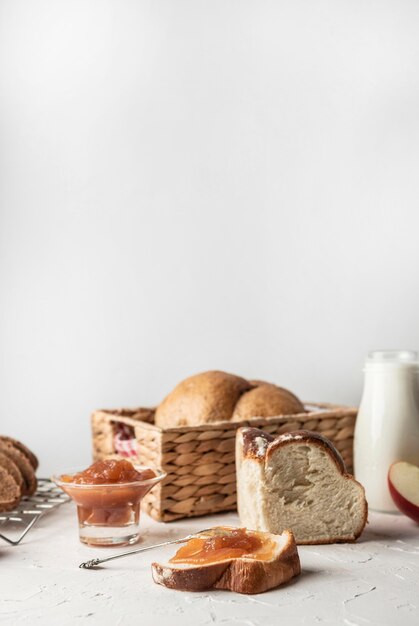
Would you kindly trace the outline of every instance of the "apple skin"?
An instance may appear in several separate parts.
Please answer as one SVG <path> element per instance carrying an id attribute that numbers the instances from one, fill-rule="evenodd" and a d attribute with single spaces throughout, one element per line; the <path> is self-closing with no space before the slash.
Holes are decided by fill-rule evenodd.
<path id="1" fill-rule="evenodd" d="M 409 501 L 400 494 L 392 483 L 390 478 L 391 470 L 391 466 L 388 473 L 388 485 L 390 493 L 395 504 L 399 510 L 414 521 L 419 524 L 419 507 Z"/>

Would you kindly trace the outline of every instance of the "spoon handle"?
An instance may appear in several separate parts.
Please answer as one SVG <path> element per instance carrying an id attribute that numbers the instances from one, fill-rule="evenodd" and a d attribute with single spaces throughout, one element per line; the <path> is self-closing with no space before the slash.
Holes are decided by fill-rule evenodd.
<path id="1" fill-rule="evenodd" d="M 140 548 L 126 552 L 121 553 L 104 558 L 100 559 L 97 558 L 81 563 L 78 568 L 91 569 L 103 563 L 116 559 L 131 555 L 136 554 L 150 550 L 155 548 L 162 547 L 172 544 L 181 543 L 185 542 L 189 540 L 190 536 L 185 537 L 185 538 L 167 541 L 149 546 Z"/>

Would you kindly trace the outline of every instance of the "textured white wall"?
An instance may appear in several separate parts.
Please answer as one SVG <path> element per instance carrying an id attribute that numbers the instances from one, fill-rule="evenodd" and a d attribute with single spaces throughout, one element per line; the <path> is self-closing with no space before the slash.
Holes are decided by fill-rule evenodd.
<path id="1" fill-rule="evenodd" d="M 22 438 L 40 454 L 43 473 L 90 461 L 89 413 L 96 407 L 154 404 L 183 376 L 212 367 L 283 383 L 306 399 L 357 403 L 361 391 L 363 358 L 374 347 L 419 347 L 418 337 L 419 4 L 413 0 L 272 1 L 258 0 L 2 0 L 0 4 L 0 229 L 0 431 Z"/>

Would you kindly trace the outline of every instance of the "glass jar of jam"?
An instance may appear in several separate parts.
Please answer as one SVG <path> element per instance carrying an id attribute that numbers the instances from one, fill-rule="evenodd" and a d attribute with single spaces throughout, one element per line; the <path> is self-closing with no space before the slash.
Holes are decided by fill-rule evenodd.
<path id="1" fill-rule="evenodd" d="M 140 502 L 150 489 L 164 478 L 166 474 L 156 469 L 132 464 L 131 461 L 110 459 L 95 462 L 86 470 L 79 472 L 67 472 L 52 478 L 73 500 L 77 506 L 79 526 L 79 539 L 84 543 L 96 546 L 108 546 L 125 545 L 135 543 L 139 538 Z"/>

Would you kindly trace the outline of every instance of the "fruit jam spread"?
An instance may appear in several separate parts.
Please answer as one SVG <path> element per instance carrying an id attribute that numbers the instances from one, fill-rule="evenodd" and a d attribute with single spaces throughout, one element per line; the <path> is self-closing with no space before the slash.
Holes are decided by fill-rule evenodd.
<path id="1" fill-rule="evenodd" d="M 148 480 L 156 476 L 155 472 L 149 468 L 139 471 L 136 470 L 132 463 L 126 460 L 102 460 L 94 463 L 84 471 L 71 475 L 63 475 L 60 479 L 64 482 L 83 485 L 93 485 L 116 484 L 137 482 Z"/>
<path id="2" fill-rule="evenodd" d="M 139 504 L 142 498 L 153 486 L 154 482 L 145 482 L 157 477 L 155 472 L 149 468 L 145 468 L 138 471 L 128 460 L 102 460 L 94 463 L 84 471 L 71 475 L 61 475 L 64 490 L 76 501 L 79 520 L 80 525 L 123 526 L 134 522 L 138 523 L 139 515 Z"/>
<path id="3" fill-rule="evenodd" d="M 172 563 L 197 564 L 197 565 L 208 564 L 227 559 L 231 559 L 243 557 L 261 560 L 268 560 L 274 557 L 275 542 L 261 533 L 254 531 L 249 531 L 244 528 L 231 528 L 217 527 L 202 536 L 198 536 L 189 540 L 185 545 L 181 547 L 170 561 Z"/>

